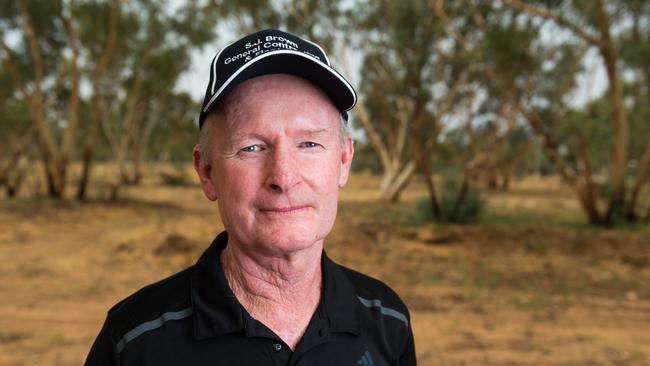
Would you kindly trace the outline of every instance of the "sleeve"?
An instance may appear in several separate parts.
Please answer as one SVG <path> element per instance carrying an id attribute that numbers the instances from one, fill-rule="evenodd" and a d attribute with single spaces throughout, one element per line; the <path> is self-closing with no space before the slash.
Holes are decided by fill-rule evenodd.
<path id="1" fill-rule="evenodd" d="M 108 317 L 99 334 L 95 340 L 90 350 L 84 365 L 87 366 L 119 366 L 119 362 L 115 344 L 112 339 Z"/>
<path id="2" fill-rule="evenodd" d="M 407 340 L 403 349 L 402 355 L 400 356 L 399 365 L 402 366 L 415 366 L 417 365 L 415 349 L 414 339 L 412 329 L 409 320 L 408 333 Z"/>

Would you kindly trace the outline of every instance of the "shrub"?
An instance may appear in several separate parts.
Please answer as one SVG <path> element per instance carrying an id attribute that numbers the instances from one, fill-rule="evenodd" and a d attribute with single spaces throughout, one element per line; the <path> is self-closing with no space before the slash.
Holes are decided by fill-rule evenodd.
<path id="1" fill-rule="evenodd" d="M 416 200 L 414 210 L 414 216 L 411 221 L 415 224 L 421 224 L 432 221 L 459 223 L 474 223 L 479 219 L 484 210 L 485 202 L 479 191 L 470 185 L 468 185 L 464 188 L 458 180 L 453 179 L 449 179 L 444 182 L 442 191 L 438 201 L 440 214 L 439 217 L 435 217 L 432 211 L 429 197 L 423 197 Z"/>

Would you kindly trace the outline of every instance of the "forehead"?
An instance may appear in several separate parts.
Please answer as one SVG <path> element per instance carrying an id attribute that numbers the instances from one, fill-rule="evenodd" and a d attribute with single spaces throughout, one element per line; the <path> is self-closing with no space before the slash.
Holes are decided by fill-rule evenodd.
<path id="1" fill-rule="evenodd" d="M 338 131 L 339 113 L 329 97 L 319 88 L 307 80 L 295 76 L 284 74 L 271 74 L 250 79 L 240 84 L 232 90 L 220 104 L 215 112 L 222 117 L 218 123 L 222 128 L 222 132 L 238 133 L 244 130 L 276 130 L 280 129 L 301 130 L 325 130 Z"/>

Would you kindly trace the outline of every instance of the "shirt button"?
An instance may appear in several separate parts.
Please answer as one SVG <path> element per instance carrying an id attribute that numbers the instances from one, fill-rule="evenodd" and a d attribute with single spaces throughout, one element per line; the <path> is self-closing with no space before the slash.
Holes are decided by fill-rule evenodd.
<path id="1" fill-rule="evenodd" d="M 282 347 L 282 344 L 276 342 L 276 343 L 273 344 L 273 349 L 276 351 L 281 351 Z"/>

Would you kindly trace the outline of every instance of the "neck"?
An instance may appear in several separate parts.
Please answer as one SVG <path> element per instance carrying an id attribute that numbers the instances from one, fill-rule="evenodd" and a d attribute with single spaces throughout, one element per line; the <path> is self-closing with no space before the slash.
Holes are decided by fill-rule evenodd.
<path id="1" fill-rule="evenodd" d="M 221 254 L 221 261 L 225 276 L 236 297 L 242 305 L 254 318 L 268 326 L 293 349 L 303 334 L 320 300 L 322 283 L 321 260 L 322 242 L 300 251 L 273 257 L 244 250 L 235 243 L 229 243 Z"/>
<path id="2" fill-rule="evenodd" d="M 237 245 L 228 244 L 222 253 L 221 258 L 222 265 L 228 281 L 236 295 L 238 291 L 244 295 L 279 301 L 287 297 L 304 297 L 307 292 L 311 292 L 316 287 L 320 288 L 321 276 L 320 264 L 322 249 L 322 244 L 300 251 L 274 257 L 269 257 L 262 254 L 253 253 L 243 250 Z"/>

